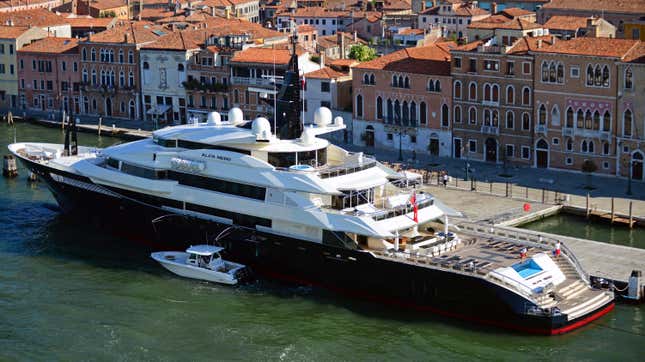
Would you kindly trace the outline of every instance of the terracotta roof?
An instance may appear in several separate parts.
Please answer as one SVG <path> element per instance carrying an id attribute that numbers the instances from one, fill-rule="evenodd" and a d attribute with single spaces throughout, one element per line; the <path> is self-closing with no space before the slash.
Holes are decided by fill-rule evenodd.
<path id="1" fill-rule="evenodd" d="M 466 4 L 457 4 L 452 8 L 454 8 L 455 16 L 466 17 L 470 17 L 483 15 L 487 15 L 490 13 L 485 10 L 478 7 L 471 7 Z M 433 15 L 438 14 L 441 8 L 440 6 L 436 6 L 428 9 L 421 13 L 423 15 Z"/>
<path id="2" fill-rule="evenodd" d="M 383 2 L 383 9 L 387 11 L 388 10 L 410 10 L 411 8 L 411 4 L 410 0 L 386 0 L 384 1 Z"/>
<path id="3" fill-rule="evenodd" d="M 509 18 L 513 18 L 521 16 L 534 15 L 535 15 L 535 12 L 529 11 L 521 8 L 513 7 L 511 8 L 506 8 L 499 12 L 499 14 L 505 15 Z"/>
<path id="4" fill-rule="evenodd" d="M 142 49 L 157 50 L 175 50 L 182 51 L 198 49 L 200 48 L 200 44 L 203 44 L 203 36 L 202 38 L 203 31 L 189 30 L 187 31 L 177 31 L 161 37 L 153 42 L 142 46 Z"/>
<path id="5" fill-rule="evenodd" d="M 425 33 L 423 29 L 413 29 L 409 28 L 407 29 L 403 29 L 398 32 L 398 35 L 422 35 Z"/>
<path id="6" fill-rule="evenodd" d="M 234 18 L 228 19 L 217 17 L 207 19 L 205 25 L 207 30 L 213 35 L 222 36 L 233 34 L 240 34 L 245 33 L 251 36 L 252 39 L 261 39 L 287 37 L 287 34 L 266 28 L 260 24 L 251 22 L 241 19 Z"/>
<path id="7" fill-rule="evenodd" d="M 7 24 L 10 20 L 16 26 L 33 26 L 42 27 L 62 25 L 67 24 L 66 19 L 56 14 L 45 9 L 40 8 L 38 9 L 34 9 L 11 12 L 0 12 L 0 24 Z"/>
<path id="8" fill-rule="evenodd" d="M 348 11 L 330 10 L 320 7 L 306 7 L 304 8 L 298 8 L 293 15 L 290 11 L 278 13 L 277 16 L 288 16 L 296 18 L 300 17 L 315 18 L 328 18 L 345 17 L 349 16 L 350 12 Z"/>
<path id="9" fill-rule="evenodd" d="M 621 58 L 625 57 L 632 49 L 639 44 L 639 40 L 607 38 L 598 38 L 580 37 L 569 40 L 556 40 L 554 44 L 543 46 L 538 49 L 534 49 L 535 52 L 580 55 Z"/>
<path id="10" fill-rule="evenodd" d="M 126 1 L 124 0 L 93 0 L 89 3 L 91 8 L 95 8 L 99 10 L 106 10 L 123 7 L 127 5 Z"/>
<path id="11" fill-rule="evenodd" d="M 526 36 L 522 38 L 515 42 L 511 48 L 507 50 L 508 54 L 522 55 L 526 54 L 530 51 L 536 51 L 541 42 L 542 47 L 551 45 L 553 40 L 553 36 L 549 35 L 545 36 L 533 37 Z"/>
<path id="12" fill-rule="evenodd" d="M 94 28 L 92 27 L 101 28 L 106 28 L 117 21 L 117 18 L 93 18 L 88 16 L 86 17 L 81 16 L 79 17 L 69 17 L 65 19 L 71 26 L 73 28 Z"/>
<path id="13" fill-rule="evenodd" d="M 450 75 L 450 49 L 454 47 L 455 43 L 436 43 L 428 46 L 410 48 L 406 48 L 380 57 L 371 61 L 359 64 L 354 68 L 361 69 L 384 70 L 388 71 L 421 74 Z"/>
<path id="14" fill-rule="evenodd" d="M 641 41 L 639 41 L 625 56 L 623 60 L 623 61 L 627 62 L 636 63 L 641 63 L 641 64 L 645 63 L 645 42 Z"/>
<path id="15" fill-rule="evenodd" d="M 331 59 L 328 61 L 326 61 L 326 64 L 333 66 L 342 67 L 352 67 L 358 64 L 360 64 L 360 62 L 354 59 Z"/>
<path id="16" fill-rule="evenodd" d="M 51 37 L 47 37 L 33 42 L 32 43 L 21 48 L 18 52 L 26 52 L 49 53 L 64 53 L 68 52 L 72 53 L 76 53 L 78 52 L 77 48 L 79 39 L 77 38 L 67 38 Z"/>
<path id="17" fill-rule="evenodd" d="M 116 26 L 99 33 L 91 35 L 91 37 L 86 41 L 96 43 L 117 43 L 140 44 L 156 41 L 159 37 L 171 33 L 160 26 L 156 26 L 146 22 L 130 22 L 124 21 L 122 22 L 118 22 Z"/>
<path id="18" fill-rule="evenodd" d="M 576 31 L 581 28 L 586 28 L 587 22 L 588 17 L 572 16 L 552 16 L 544 25 L 545 28 L 559 30 L 563 30 Z"/>
<path id="19" fill-rule="evenodd" d="M 28 30 L 29 30 L 29 27 L 25 26 L 0 26 L 0 38 L 3 39 L 15 39 L 21 35 Z"/>
<path id="20" fill-rule="evenodd" d="M 343 73 L 335 70 L 328 67 L 324 67 L 320 69 L 309 73 L 304 74 L 306 78 L 323 79 L 336 79 L 341 77 L 345 77 L 349 75 L 348 73 Z"/>
<path id="21" fill-rule="evenodd" d="M 523 30 L 540 29 L 544 27 L 543 25 L 528 21 L 523 19 L 517 18 L 509 20 L 505 17 L 501 15 L 493 16 L 479 21 L 473 22 L 467 27 L 470 29 L 498 29 L 519 30 Z"/>
<path id="22" fill-rule="evenodd" d="M 335 35 L 318 36 L 317 41 L 317 45 L 325 49 L 334 47 L 339 46 L 338 39 L 338 35 L 340 32 Z M 353 35 L 354 34 L 342 33 L 345 39 L 346 46 L 356 44 L 367 44 L 367 42 L 359 37 L 355 43 Z"/>
<path id="23" fill-rule="evenodd" d="M 288 64 L 291 56 L 290 49 L 257 48 L 248 48 L 244 50 L 236 53 L 231 60 L 231 62 L 242 63 L 278 64 L 283 65 Z"/>
<path id="24" fill-rule="evenodd" d="M 225 8 L 230 6 L 233 7 L 237 5 L 244 4 L 257 0 L 205 0 L 200 3 L 200 5 L 202 5 L 212 7 L 221 8 Z"/>
<path id="25" fill-rule="evenodd" d="M 487 40 L 488 39 L 479 39 L 481 40 L 477 40 L 461 45 L 457 46 L 452 49 L 454 51 L 460 51 L 469 52 L 477 49 L 477 47 L 484 44 Z"/>
<path id="26" fill-rule="evenodd" d="M 302 32 L 312 32 L 316 31 L 316 28 L 310 25 L 306 24 L 302 24 L 297 26 L 297 30 L 299 33 Z"/>
<path id="27" fill-rule="evenodd" d="M 608 12 L 633 13 L 645 13 L 645 0 L 553 0 L 542 7 L 544 9 L 555 9 L 572 10 L 587 11 L 595 13 Z"/>

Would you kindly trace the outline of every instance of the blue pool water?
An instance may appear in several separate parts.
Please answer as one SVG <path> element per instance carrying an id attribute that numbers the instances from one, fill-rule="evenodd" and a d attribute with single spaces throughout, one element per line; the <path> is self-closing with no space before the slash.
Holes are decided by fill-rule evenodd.
<path id="1" fill-rule="evenodd" d="M 542 268 L 538 265 L 532 260 L 530 260 L 530 261 L 518 264 L 513 265 L 513 269 L 521 276 L 525 279 L 526 279 L 542 271 Z"/>

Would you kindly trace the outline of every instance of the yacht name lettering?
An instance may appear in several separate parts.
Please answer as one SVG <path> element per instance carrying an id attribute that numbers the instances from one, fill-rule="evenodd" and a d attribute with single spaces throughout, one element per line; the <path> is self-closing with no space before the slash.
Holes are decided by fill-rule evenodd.
<path id="1" fill-rule="evenodd" d="M 226 156 L 209 154 L 203 153 L 202 152 L 202 157 L 210 158 L 214 158 L 220 160 L 227 161 L 231 161 L 231 158 Z"/>

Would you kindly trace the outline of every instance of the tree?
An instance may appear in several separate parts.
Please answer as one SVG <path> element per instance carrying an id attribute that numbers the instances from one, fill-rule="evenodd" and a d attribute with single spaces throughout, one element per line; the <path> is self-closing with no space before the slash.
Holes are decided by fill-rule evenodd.
<path id="1" fill-rule="evenodd" d="M 349 58 L 357 60 L 361 62 L 368 61 L 376 58 L 376 50 L 368 46 L 363 44 L 358 44 L 360 45 L 355 45 L 350 48 Z"/>
<path id="2" fill-rule="evenodd" d="M 597 165 L 591 160 L 585 160 L 582 165 L 581 168 L 582 172 L 583 172 L 587 174 L 587 184 L 586 188 L 589 189 L 593 189 L 592 182 L 592 175 L 597 169 Z"/>

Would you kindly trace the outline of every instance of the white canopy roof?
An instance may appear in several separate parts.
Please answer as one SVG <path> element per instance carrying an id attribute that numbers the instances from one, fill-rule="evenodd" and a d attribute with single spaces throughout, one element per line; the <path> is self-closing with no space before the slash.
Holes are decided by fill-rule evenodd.
<path id="1" fill-rule="evenodd" d="M 203 256 L 209 256 L 220 251 L 224 249 L 224 248 L 216 246 L 210 245 L 194 245 L 196 246 L 191 246 L 185 251 L 190 254 L 195 254 Z"/>

